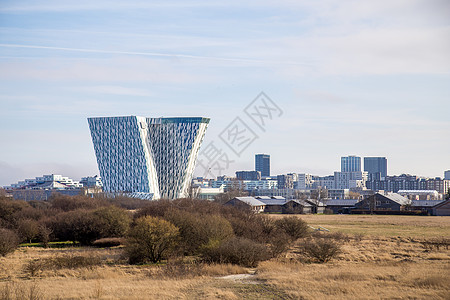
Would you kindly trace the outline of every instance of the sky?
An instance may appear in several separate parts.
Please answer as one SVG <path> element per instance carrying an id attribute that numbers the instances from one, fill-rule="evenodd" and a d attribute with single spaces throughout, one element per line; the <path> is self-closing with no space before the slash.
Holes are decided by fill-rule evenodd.
<path id="1" fill-rule="evenodd" d="M 383 0 L 379 1 L 341 0 L 213 1 L 209 0 L 151 1 L 80 0 L 76 1 L 38 1 L 2 0 L 0 7 L 0 186 L 46 174 L 60 174 L 76 179 L 99 174 L 86 117 L 136 115 L 149 117 L 202 116 L 211 118 L 202 149 L 211 144 L 229 157 L 230 164 L 220 172 L 232 176 L 236 170 L 253 170 L 255 153 L 270 153 L 272 175 L 294 172 L 327 175 L 340 170 L 340 157 L 350 155 L 388 157 L 388 175 L 410 174 L 435 177 L 450 169 L 450 0 Z M 255 139 L 237 155 L 221 137 L 237 117 L 254 133 Z M 279 110 L 267 119 L 264 128 L 259 127 L 245 112 L 262 91 Z M 196 176 L 205 172 L 197 165 Z"/>

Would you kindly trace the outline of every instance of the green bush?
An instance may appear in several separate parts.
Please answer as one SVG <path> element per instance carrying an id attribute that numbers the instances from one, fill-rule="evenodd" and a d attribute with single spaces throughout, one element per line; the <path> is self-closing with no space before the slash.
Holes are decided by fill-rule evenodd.
<path id="1" fill-rule="evenodd" d="M 127 240 L 126 253 L 131 264 L 136 264 L 150 262 L 156 263 L 167 257 L 174 249 L 177 244 L 179 236 L 179 231 L 177 227 L 168 221 L 156 217 L 146 216 L 140 218 L 135 221 L 135 225 L 130 230 L 129 235 Z"/>
<path id="2" fill-rule="evenodd" d="M 14 231 L 8 229 L 2 228 L 0 228 L 0 254 L 1 256 L 5 256 L 9 253 L 13 252 L 18 247 L 19 243 L 19 239 L 17 235 Z"/>

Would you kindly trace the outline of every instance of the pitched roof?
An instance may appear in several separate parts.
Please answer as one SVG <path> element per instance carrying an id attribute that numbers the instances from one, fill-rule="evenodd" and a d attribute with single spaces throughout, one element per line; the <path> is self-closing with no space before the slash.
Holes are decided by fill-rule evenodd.
<path id="1" fill-rule="evenodd" d="M 406 205 L 410 202 L 409 199 L 406 198 L 396 193 L 389 193 L 386 195 L 378 193 L 375 195 L 379 195 L 397 203 L 401 205 Z"/>
<path id="2" fill-rule="evenodd" d="M 289 201 L 288 201 L 284 204 L 286 204 L 290 202 L 294 202 L 301 205 L 305 207 L 312 207 L 312 205 L 304 200 L 294 199 Z"/>
<path id="3" fill-rule="evenodd" d="M 303 200 L 306 201 L 308 203 L 309 203 L 314 206 L 317 206 L 322 207 L 326 205 L 323 202 L 319 201 L 316 199 L 305 199 L 307 200 Z"/>
<path id="4" fill-rule="evenodd" d="M 265 206 L 266 204 L 257 199 L 253 197 L 236 197 L 233 199 L 235 199 L 239 201 L 243 202 L 251 206 Z"/>
<path id="5" fill-rule="evenodd" d="M 259 200 L 262 200 L 267 199 L 265 200 L 273 199 L 268 196 L 255 196 L 257 197 L 253 197 Z"/>
<path id="6" fill-rule="evenodd" d="M 354 206 L 360 200 L 356 199 L 329 199 L 331 200 L 326 200 L 326 205 L 329 206 Z"/>
<path id="7" fill-rule="evenodd" d="M 422 206 L 425 207 L 432 207 L 437 205 L 445 201 L 443 200 L 412 200 L 411 206 L 414 207 Z"/>
<path id="8" fill-rule="evenodd" d="M 283 200 L 279 199 L 257 199 L 260 201 L 266 204 L 267 205 L 283 205 L 287 202 L 286 201 L 284 198 Z"/>

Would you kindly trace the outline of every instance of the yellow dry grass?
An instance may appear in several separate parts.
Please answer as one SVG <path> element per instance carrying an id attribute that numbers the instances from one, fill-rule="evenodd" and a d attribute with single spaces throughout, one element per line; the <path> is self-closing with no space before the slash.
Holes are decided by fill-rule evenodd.
<path id="1" fill-rule="evenodd" d="M 339 231 L 343 233 L 383 236 L 395 236 L 420 238 L 450 236 L 450 217 L 428 216 L 380 215 L 296 215 L 313 227 L 322 226 L 332 231 Z M 283 215 L 270 215 L 276 219 L 284 216 Z"/>
<path id="2" fill-rule="evenodd" d="M 449 299 L 450 251 L 444 247 L 428 249 L 420 242 L 431 238 L 435 239 L 450 238 L 450 217 L 388 216 L 342 216 L 312 215 L 300 216 L 313 226 L 322 226 L 336 231 L 362 233 L 364 237 L 356 236 L 343 243 L 341 255 L 327 264 L 306 264 L 300 262 L 295 244 L 286 256 L 261 263 L 251 280 L 222 280 L 220 276 L 256 271 L 230 265 L 220 265 L 202 266 L 195 276 L 183 275 L 172 278 L 165 273 L 161 266 L 131 266 L 124 263 L 114 263 L 121 258 L 121 249 L 68 248 L 60 249 L 22 248 L 6 257 L 0 257 L 0 299 Z M 107 264 L 90 268 L 45 270 L 32 277 L 24 268 L 28 261 L 66 255 L 77 255 L 102 258 Z M 352 227 L 365 225 L 366 231 L 362 232 Z M 393 226 L 389 231 L 385 226 Z"/>

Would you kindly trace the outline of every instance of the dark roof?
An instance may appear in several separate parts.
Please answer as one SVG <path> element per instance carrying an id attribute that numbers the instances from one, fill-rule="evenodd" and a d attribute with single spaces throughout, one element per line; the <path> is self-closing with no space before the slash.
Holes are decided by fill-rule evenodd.
<path id="1" fill-rule="evenodd" d="M 314 206 L 317 206 L 322 207 L 326 205 L 321 201 L 319 201 L 315 199 L 305 199 L 307 200 L 303 200 L 306 201 L 308 203 L 309 203 Z"/>
<path id="2" fill-rule="evenodd" d="M 329 199 L 331 200 L 326 200 L 325 203 L 328 206 L 354 206 L 360 200 L 356 199 Z"/>
<path id="3" fill-rule="evenodd" d="M 437 205 L 445 201 L 441 200 L 412 200 L 411 206 L 414 207 L 420 207 L 418 206 L 425 207 L 432 207 Z"/>
<path id="4" fill-rule="evenodd" d="M 309 207 L 313 206 L 309 203 L 303 200 L 295 199 L 288 201 L 284 204 L 286 204 L 290 202 L 294 202 L 305 207 Z"/>
<path id="5" fill-rule="evenodd" d="M 274 199 L 257 199 L 260 201 L 266 204 L 267 205 L 284 205 L 286 202 L 286 200 Z"/>
<path id="6" fill-rule="evenodd" d="M 406 198 L 396 193 L 389 193 L 386 195 L 379 193 L 374 194 L 377 196 L 378 195 L 388 199 L 397 203 L 401 205 L 407 205 L 410 201 Z"/>

